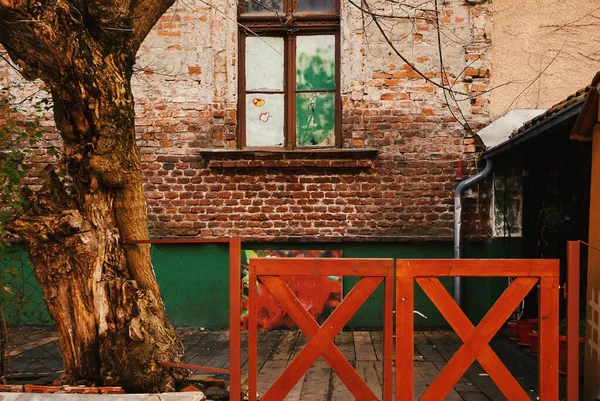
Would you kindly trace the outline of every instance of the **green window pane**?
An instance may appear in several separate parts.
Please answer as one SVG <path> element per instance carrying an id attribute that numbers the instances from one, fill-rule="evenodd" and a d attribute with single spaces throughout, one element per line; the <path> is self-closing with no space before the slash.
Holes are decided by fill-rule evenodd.
<path id="1" fill-rule="evenodd" d="M 296 39 L 296 67 L 297 71 L 296 80 L 296 90 L 320 90 L 335 89 L 335 35 L 312 35 L 310 36 L 298 36 Z"/>
<path id="2" fill-rule="evenodd" d="M 300 93 L 296 95 L 296 134 L 297 146 L 335 146 L 335 97 L 334 93 Z"/>
<path id="3" fill-rule="evenodd" d="M 280 147 L 284 145 L 284 94 L 265 94 L 255 93 L 246 95 L 246 146 L 275 146 Z"/>
<path id="4" fill-rule="evenodd" d="M 256 37 L 252 36 L 246 38 L 245 64 L 246 86 L 246 91 L 283 91 L 284 64 L 283 60 L 284 48 L 284 42 L 282 37 Z"/>
<path id="5" fill-rule="evenodd" d="M 297 0 L 297 12 L 335 12 L 335 5 L 334 0 Z"/>
<path id="6" fill-rule="evenodd" d="M 283 12 L 283 0 L 246 0 L 244 13 L 253 13 L 251 14 L 261 13 L 274 14 Z"/>

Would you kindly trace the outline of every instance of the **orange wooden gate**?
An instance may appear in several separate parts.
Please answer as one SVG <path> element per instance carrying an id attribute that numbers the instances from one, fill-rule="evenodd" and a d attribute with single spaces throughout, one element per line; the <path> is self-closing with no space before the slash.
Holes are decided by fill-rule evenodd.
<path id="1" fill-rule="evenodd" d="M 414 368 L 413 364 L 414 330 L 413 312 L 414 306 L 414 281 L 419 284 L 463 342 L 462 345 L 422 396 L 420 401 L 432 401 L 443 400 L 473 362 L 478 361 L 509 401 L 530 401 L 530 398 L 491 348 L 489 342 L 531 289 L 539 282 L 539 315 L 540 341 L 538 386 L 540 401 L 558 401 L 558 315 L 559 261 L 553 260 L 466 260 L 404 260 L 396 262 L 396 401 L 414 401 Z M 517 277 L 492 307 L 476 328 L 473 325 L 438 279 L 447 276 Z"/>
<path id="2" fill-rule="evenodd" d="M 282 401 L 317 358 L 321 355 L 336 373 L 358 401 L 379 401 L 380 396 L 375 395 L 334 344 L 333 340 L 359 308 L 380 284 L 384 282 L 384 293 L 383 396 L 383 400 L 391 400 L 392 392 L 392 342 L 393 278 L 394 266 L 393 259 L 340 259 L 252 258 L 249 265 L 249 331 L 248 335 L 249 369 L 249 401 L 256 401 L 257 387 L 257 325 L 256 284 L 259 279 L 309 340 L 306 345 L 287 367 L 270 388 L 261 398 L 262 401 Z M 362 277 L 333 312 L 321 327 L 306 310 L 300 301 L 280 277 L 282 275 L 329 276 L 358 276 Z"/>

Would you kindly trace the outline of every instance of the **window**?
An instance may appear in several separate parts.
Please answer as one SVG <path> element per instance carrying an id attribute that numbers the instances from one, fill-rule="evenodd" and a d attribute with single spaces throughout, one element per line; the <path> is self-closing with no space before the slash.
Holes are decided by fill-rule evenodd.
<path id="1" fill-rule="evenodd" d="M 339 0 L 245 0 L 241 0 L 239 12 L 240 31 L 239 130 L 239 142 L 242 147 L 283 147 L 290 149 L 313 147 L 332 147 L 341 145 L 341 110 L 339 88 Z"/>

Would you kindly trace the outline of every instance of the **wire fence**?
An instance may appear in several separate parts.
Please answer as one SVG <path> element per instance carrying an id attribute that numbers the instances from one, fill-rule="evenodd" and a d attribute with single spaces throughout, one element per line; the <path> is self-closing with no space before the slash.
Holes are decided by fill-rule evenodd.
<path id="1" fill-rule="evenodd" d="M 48 384 L 63 373 L 63 363 L 55 323 L 49 314 L 43 298 L 43 294 L 28 258 L 28 253 L 19 247 L 0 248 L 0 383 L 18 384 L 22 382 L 41 384 Z M 228 328 L 228 246 L 223 244 L 182 245 L 151 246 L 152 261 L 168 313 L 186 348 L 193 347 L 199 334 L 204 332 L 205 328 L 222 330 Z M 213 294 L 209 297 L 197 297 L 197 293 Z"/>
<path id="2" fill-rule="evenodd" d="M 0 378 L 7 383 L 14 383 L 25 380 L 30 383 L 51 381 L 60 374 L 63 368 L 63 363 L 60 354 L 59 345 L 54 323 L 47 310 L 41 289 L 36 279 L 26 252 L 17 247 L 0 249 L 0 301 L 2 305 L 0 312 Z"/>

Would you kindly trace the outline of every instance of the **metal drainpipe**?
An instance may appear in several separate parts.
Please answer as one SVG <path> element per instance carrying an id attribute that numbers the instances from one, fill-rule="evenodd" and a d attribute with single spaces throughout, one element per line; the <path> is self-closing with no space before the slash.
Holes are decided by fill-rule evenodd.
<path id="1" fill-rule="evenodd" d="M 462 220 L 463 216 L 462 203 L 462 197 L 467 189 L 479 183 L 485 179 L 490 175 L 492 168 L 492 159 L 485 159 L 486 164 L 483 170 L 463 181 L 456 187 L 454 198 L 454 259 L 462 259 Z M 462 308 L 462 277 L 454 277 L 454 298 L 457 304 Z"/>

